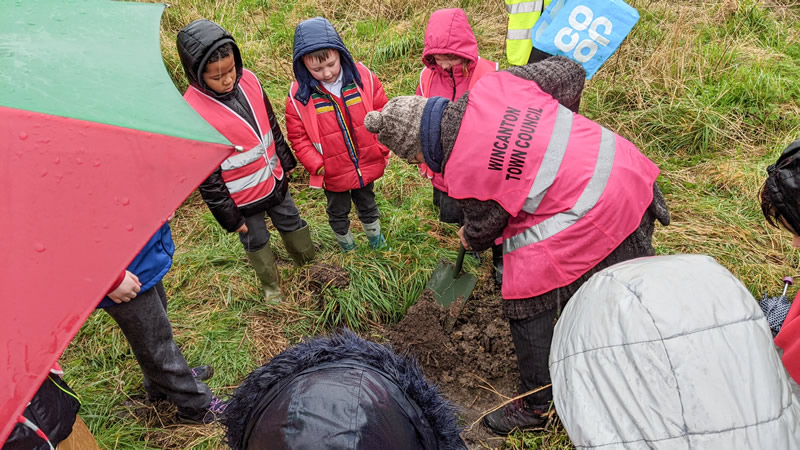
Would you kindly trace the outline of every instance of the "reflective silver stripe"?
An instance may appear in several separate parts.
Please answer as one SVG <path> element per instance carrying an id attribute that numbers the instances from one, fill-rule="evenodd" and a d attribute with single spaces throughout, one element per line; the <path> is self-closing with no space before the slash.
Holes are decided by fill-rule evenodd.
<path id="1" fill-rule="evenodd" d="M 509 5 L 510 4 L 506 4 L 506 9 L 509 14 L 525 13 L 536 12 L 542 12 L 543 0 L 539 0 L 537 1 L 531 1 Z"/>
<path id="2" fill-rule="evenodd" d="M 312 142 L 312 144 L 319 154 L 322 155 L 323 153 L 321 143 Z"/>
<path id="3" fill-rule="evenodd" d="M 522 210 L 530 214 L 534 214 L 536 210 L 555 179 L 564 157 L 568 144 L 574 115 L 569 109 L 559 104 L 557 112 L 554 128 L 540 167 L 533 182 L 529 195 L 522 208 Z"/>
<path id="4" fill-rule="evenodd" d="M 503 246 L 504 253 L 509 253 L 521 248 L 547 239 L 566 229 L 576 222 L 594 207 L 605 189 L 613 167 L 616 147 L 616 137 L 614 133 L 602 127 L 600 145 L 597 161 L 591 179 L 571 210 L 557 214 L 504 241 Z"/>
<path id="5" fill-rule="evenodd" d="M 530 40 L 532 35 L 530 27 L 529 29 L 509 29 L 507 32 L 507 40 Z"/>
<path id="6" fill-rule="evenodd" d="M 226 171 L 243 167 L 255 161 L 264 155 L 268 147 L 272 145 L 273 139 L 271 130 L 264 138 L 262 143 L 244 152 L 236 154 L 226 159 L 221 165 L 222 170 Z"/>
<path id="7" fill-rule="evenodd" d="M 247 176 L 232 180 L 225 183 L 231 193 L 239 192 L 257 185 L 267 180 L 272 176 L 272 172 L 279 162 L 277 155 L 273 155 L 268 162 L 267 167 Z"/>

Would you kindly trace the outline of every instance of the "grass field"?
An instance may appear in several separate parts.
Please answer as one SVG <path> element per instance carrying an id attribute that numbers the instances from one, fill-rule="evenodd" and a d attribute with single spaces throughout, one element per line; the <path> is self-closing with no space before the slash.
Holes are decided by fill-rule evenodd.
<path id="1" fill-rule="evenodd" d="M 800 3 L 788 0 L 725 0 L 709 2 L 637 0 L 628 2 L 639 10 L 641 19 L 615 56 L 586 84 L 580 112 L 631 140 L 661 167 L 660 183 L 672 212 L 672 225 L 656 229 L 655 242 L 658 254 L 708 253 L 733 272 L 759 298 L 765 289 L 776 296 L 783 276 L 798 273 L 798 253 L 792 250 L 788 233 L 765 226 L 756 198 L 766 170 L 785 146 L 800 135 Z M 301 338 L 346 325 L 369 337 L 380 331 L 376 325 L 396 322 L 417 298 L 440 257 L 454 257 L 457 246 L 456 228 L 439 223 L 431 202 L 429 184 L 416 176 L 416 171 L 395 158 L 384 177 L 376 184 L 383 227 L 392 250 L 371 252 L 357 220 L 352 223 L 359 248 L 345 255 L 340 252 L 327 222 L 323 192 L 306 188 L 307 174 L 297 170 L 290 188 L 303 217 L 311 224 L 313 239 L 319 245 L 318 260 L 345 267 L 352 281 L 350 290 L 326 289 L 320 298 L 310 295 L 308 271 L 282 264 L 283 285 L 292 302 L 272 307 L 259 302 L 259 285 L 236 236 L 223 231 L 194 193 L 177 212 L 172 226 L 177 249 L 173 268 L 164 280 L 170 299 L 169 310 L 176 338 L 190 363 L 213 363 L 217 373 L 209 383 L 216 392 L 229 393 L 250 371 Z M 181 91 L 186 85 L 174 45 L 178 30 L 195 18 L 209 18 L 226 27 L 238 40 L 246 66 L 259 76 L 281 119 L 291 73 L 292 36 L 295 25 L 304 19 L 323 14 L 336 26 L 353 55 L 378 74 L 389 96 L 413 94 L 419 76 L 424 29 L 430 12 L 440 8 L 462 7 L 472 22 L 482 56 L 507 64 L 504 59 L 505 9 L 500 0 L 425 1 L 421 0 L 174 0 L 162 18 L 162 50 L 167 68 Z M 143 393 L 140 371 L 124 337 L 107 314 L 93 313 L 62 358 L 69 382 L 83 397 L 82 415 L 103 448 L 222 448 L 220 427 L 165 426 L 160 416 L 133 415 L 124 402 Z M 552 448 L 539 436 L 517 433 L 505 442 L 507 448 Z M 286 252 L 276 238 L 272 248 L 286 260 Z M 569 442 L 564 436 L 550 436 L 546 442 Z"/>

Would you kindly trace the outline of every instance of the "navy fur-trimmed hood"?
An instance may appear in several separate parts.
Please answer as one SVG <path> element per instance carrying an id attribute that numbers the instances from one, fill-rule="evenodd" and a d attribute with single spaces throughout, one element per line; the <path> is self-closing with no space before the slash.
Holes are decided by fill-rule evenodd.
<path id="1" fill-rule="evenodd" d="M 298 88 L 295 98 L 303 104 L 307 104 L 310 97 L 312 87 L 319 86 L 319 82 L 310 74 L 303 61 L 303 56 L 314 51 L 327 48 L 338 50 L 340 55 L 341 70 L 343 71 L 343 86 L 355 80 L 359 87 L 364 87 L 353 59 L 336 30 L 328 20 L 322 17 L 315 17 L 305 20 L 296 26 L 294 37 L 293 50 L 293 69 Z"/>
<path id="2" fill-rule="evenodd" d="M 284 387 L 318 368 L 347 366 L 349 364 L 363 367 L 376 375 L 376 379 L 390 380 L 393 385 L 386 392 L 392 400 L 388 404 L 396 405 L 411 402 L 421 413 L 423 424 L 416 430 L 427 430 L 433 436 L 422 436 L 420 440 L 434 443 L 435 447 L 424 447 L 445 450 L 465 449 L 465 445 L 459 435 L 461 430 L 457 425 L 456 410 L 441 395 L 438 389 L 425 380 L 416 360 L 398 355 L 385 346 L 365 340 L 346 329 L 339 333 L 324 337 L 317 337 L 298 344 L 275 356 L 269 363 L 253 371 L 235 392 L 221 421 L 226 428 L 226 442 L 235 450 L 244 449 L 244 441 L 249 437 L 253 422 L 261 419 L 263 410 L 271 403 L 294 401 Z M 269 415 L 269 420 L 284 426 L 286 418 Z M 325 382 L 334 385 L 341 381 L 337 378 L 328 378 Z"/>

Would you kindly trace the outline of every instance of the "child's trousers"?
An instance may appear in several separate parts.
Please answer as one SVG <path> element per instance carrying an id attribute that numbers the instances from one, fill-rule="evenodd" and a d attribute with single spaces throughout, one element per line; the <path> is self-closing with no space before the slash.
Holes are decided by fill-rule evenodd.
<path id="1" fill-rule="evenodd" d="M 350 228 L 350 223 L 349 214 L 351 210 L 351 201 L 355 204 L 359 218 L 363 224 L 371 224 L 379 219 L 379 212 L 375 197 L 373 190 L 374 186 L 374 182 L 368 184 L 362 188 L 341 192 L 324 191 L 327 199 L 327 206 L 326 211 L 329 218 L 329 223 L 333 231 L 339 235 L 343 235 L 347 234 Z"/>
<path id="2" fill-rule="evenodd" d="M 211 400 L 211 392 L 207 385 L 195 379 L 187 362 L 174 341 L 172 330 L 167 314 L 167 299 L 163 284 L 159 281 L 155 286 L 139 294 L 131 301 L 118 304 L 104 309 L 118 324 L 127 339 L 143 373 L 145 389 L 152 400 L 164 396 L 177 405 L 180 412 L 194 413 L 208 407 Z"/>
<path id="3" fill-rule="evenodd" d="M 269 215 L 273 225 L 278 230 L 285 233 L 296 231 L 307 224 L 301 219 L 295 204 L 289 192 L 287 191 L 283 201 L 279 204 L 268 209 L 269 210 L 245 217 L 245 223 L 248 229 L 248 233 L 239 233 L 240 240 L 246 252 L 257 252 L 266 246 L 269 240 L 270 234 L 267 228 L 265 215 Z"/>

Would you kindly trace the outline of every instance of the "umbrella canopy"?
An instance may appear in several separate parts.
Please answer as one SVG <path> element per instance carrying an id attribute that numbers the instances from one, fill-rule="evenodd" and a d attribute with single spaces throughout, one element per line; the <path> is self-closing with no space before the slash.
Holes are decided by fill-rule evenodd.
<path id="1" fill-rule="evenodd" d="M 190 108 L 173 84 L 160 57 L 159 27 L 164 5 L 88 0 L 28 0 L 0 2 L 0 234 L 0 306 L 0 443 L 4 442 L 14 423 L 43 380 L 46 373 L 117 278 L 151 236 L 190 193 L 234 150 L 230 143 Z"/>

